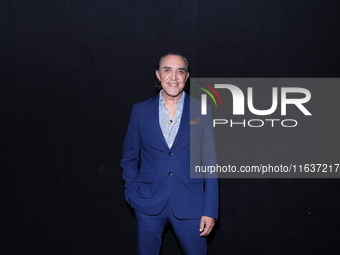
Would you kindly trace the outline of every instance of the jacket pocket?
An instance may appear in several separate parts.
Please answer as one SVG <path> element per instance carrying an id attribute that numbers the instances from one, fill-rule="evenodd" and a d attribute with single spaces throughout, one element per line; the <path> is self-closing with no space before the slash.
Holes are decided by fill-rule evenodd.
<path id="1" fill-rule="evenodd" d="M 137 177 L 137 181 L 143 183 L 152 183 L 153 179 L 152 174 L 140 173 Z"/>
<path id="2" fill-rule="evenodd" d="M 137 186 L 137 191 L 140 197 L 147 198 L 149 198 L 153 196 L 154 194 L 154 188 L 152 184 L 153 180 L 153 178 L 151 174 L 139 174 L 137 178 L 138 183 Z"/>

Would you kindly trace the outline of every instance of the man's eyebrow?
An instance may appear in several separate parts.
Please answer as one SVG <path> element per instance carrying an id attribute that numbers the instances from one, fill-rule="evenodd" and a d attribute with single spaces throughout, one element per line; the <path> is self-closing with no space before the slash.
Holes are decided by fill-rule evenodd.
<path id="1" fill-rule="evenodd" d="M 167 66 L 163 67 L 163 69 L 172 69 L 172 67 L 168 67 Z M 184 68 L 178 68 L 178 70 L 181 70 L 186 71 L 186 69 Z"/>

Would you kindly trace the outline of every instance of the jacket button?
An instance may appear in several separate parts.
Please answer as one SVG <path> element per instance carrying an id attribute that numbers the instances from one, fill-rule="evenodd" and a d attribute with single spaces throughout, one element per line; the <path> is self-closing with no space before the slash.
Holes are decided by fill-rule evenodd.
<path id="1" fill-rule="evenodd" d="M 172 156 L 173 154 L 173 152 L 169 152 L 169 155 Z"/>
<path id="2" fill-rule="evenodd" d="M 170 176 L 174 173 L 171 172 L 169 172 L 168 175 Z"/>

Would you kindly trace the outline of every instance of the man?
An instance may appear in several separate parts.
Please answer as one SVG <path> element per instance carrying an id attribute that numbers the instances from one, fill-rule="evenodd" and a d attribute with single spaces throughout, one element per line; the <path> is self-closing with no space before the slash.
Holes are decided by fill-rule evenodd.
<path id="1" fill-rule="evenodd" d="M 207 246 L 205 237 L 211 232 L 218 215 L 218 179 L 212 178 L 190 178 L 190 160 L 199 164 L 213 165 L 216 161 L 215 150 L 212 145 L 214 140 L 212 129 L 211 115 L 200 116 L 200 104 L 193 105 L 190 101 L 195 102 L 184 91 L 189 74 L 188 69 L 188 62 L 185 57 L 178 54 L 167 54 L 161 58 L 156 74 L 162 89 L 158 96 L 137 104 L 133 108 L 123 150 L 123 158 L 121 162 L 125 184 L 125 194 L 127 202 L 131 205 L 135 212 L 137 227 L 137 238 L 138 254 L 159 254 L 162 233 L 166 224 L 171 223 L 184 254 L 202 255 L 207 253 Z M 198 139 L 190 139 L 190 132 L 195 135 Z M 197 155 L 191 155 L 189 150 L 195 151 Z"/>

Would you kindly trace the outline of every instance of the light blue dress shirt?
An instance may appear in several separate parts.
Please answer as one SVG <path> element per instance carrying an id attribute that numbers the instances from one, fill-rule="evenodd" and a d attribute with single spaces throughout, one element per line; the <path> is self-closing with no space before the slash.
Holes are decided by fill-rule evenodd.
<path id="1" fill-rule="evenodd" d="M 164 100 L 162 96 L 163 90 L 161 90 L 159 96 L 159 122 L 163 135 L 168 146 L 171 149 L 172 146 L 178 131 L 180 125 L 183 108 L 185 95 L 185 92 L 183 92 L 181 97 L 177 104 L 177 110 L 174 117 L 171 120 L 167 109 L 165 106 Z"/>

